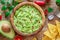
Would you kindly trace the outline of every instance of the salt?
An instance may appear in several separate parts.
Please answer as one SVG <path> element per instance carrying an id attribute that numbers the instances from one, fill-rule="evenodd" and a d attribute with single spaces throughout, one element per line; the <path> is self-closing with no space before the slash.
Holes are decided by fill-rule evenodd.
<path id="1" fill-rule="evenodd" d="M 49 15 L 48 18 L 48 20 L 52 20 L 54 17 L 54 15 Z"/>

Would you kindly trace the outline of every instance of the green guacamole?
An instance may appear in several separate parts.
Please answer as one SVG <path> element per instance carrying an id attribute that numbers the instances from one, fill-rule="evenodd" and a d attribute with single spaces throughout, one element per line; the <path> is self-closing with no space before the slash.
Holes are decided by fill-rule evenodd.
<path id="1" fill-rule="evenodd" d="M 41 14 L 34 6 L 28 5 L 24 5 L 22 6 L 17 10 L 16 11 L 14 17 L 14 24 L 18 30 L 24 33 L 29 34 L 33 33 L 34 32 L 39 29 L 42 24 L 42 18 Z"/>

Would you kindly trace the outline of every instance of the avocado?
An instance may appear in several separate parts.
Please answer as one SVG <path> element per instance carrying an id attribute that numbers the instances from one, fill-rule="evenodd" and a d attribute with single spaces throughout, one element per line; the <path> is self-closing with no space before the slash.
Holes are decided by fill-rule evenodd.
<path id="1" fill-rule="evenodd" d="M 13 39 L 15 35 L 15 33 L 11 26 L 10 22 L 6 20 L 2 20 L 1 22 L 0 20 L 0 34 L 1 34 L 6 37 L 10 39 Z"/>

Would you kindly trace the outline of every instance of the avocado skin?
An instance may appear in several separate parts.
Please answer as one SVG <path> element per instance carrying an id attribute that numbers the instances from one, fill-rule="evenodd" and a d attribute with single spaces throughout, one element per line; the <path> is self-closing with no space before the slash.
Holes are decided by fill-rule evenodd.
<path id="1" fill-rule="evenodd" d="M 7 23 L 8 24 L 11 26 L 11 24 L 10 23 L 8 20 L 4 20 L 0 21 L 0 34 L 1 34 L 5 37 L 10 39 L 11 40 L 14 38 L 15 34 L 14 29 L 13 31 L 12 26 L 11 29 L 12 30 L 8 33 L 3 32 L 1 28 L 3 23 Z"/>

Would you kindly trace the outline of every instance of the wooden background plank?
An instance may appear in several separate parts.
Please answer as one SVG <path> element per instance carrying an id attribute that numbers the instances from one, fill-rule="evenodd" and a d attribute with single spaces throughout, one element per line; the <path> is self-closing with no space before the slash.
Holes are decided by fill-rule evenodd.
<path id="1" fill-rule="evenodd" d="M 54 22 L 53 21 L 57 19 L 58 20 L 60 21 L 60 19 L 58 19 L 55 15 L 55 18 L 51 21 L 47 20 L 47 16 L 46 19 L 46 21 L 44 27 L 41 32 L 40 32 L 35 35 L 27 37 L 24 37 L 24 40 L 32 40 L 33 37 L 37 37 L 39 39 L 37 40 L 42 40 L 43 34 L 43 33 L 47 28 L 47 23 L 51 23 L 54 24 Z M 48 5 L 45 6 L 47 7 L 43 7 L 43 10 L 49 7 L 52 7 L 54 10 L 54 12 L 50 13 L 53 14 L 54 14 L 55 11 L 56 11 L 57 7 L 55 1 L 56 0 L 51 0 L 50 4 Z M 0 40 L 10 40 L 6 38 L 1 35 L 0 36 Z M 4 14 L 3 12 L 2 16 L 3 14 L 3 21 L 5 19 Z M 1 9 L 1 4 L 0 7 L 0 12 L 2 12 Z M 48 13 L 48 15 L 49 15 L 49 14 Z"/>

